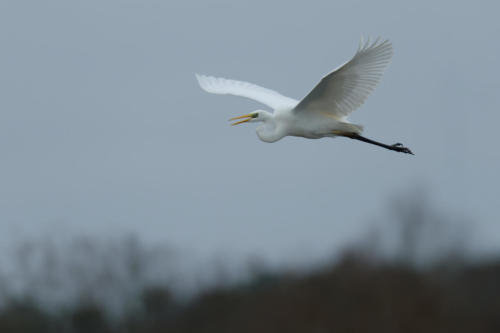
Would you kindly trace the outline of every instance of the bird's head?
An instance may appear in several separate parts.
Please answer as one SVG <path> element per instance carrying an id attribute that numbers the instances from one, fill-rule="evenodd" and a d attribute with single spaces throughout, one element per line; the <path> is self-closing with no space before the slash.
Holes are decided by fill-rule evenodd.
<path id="1" fill-rule="evenodd" d="M 273 114 L 267 111 L 261 110 L 257 110 L 248 114 L 232 118 L 228 120 L 232 121 L 239 120 L 231 125 L 236 125 L 247 122 L 261 122 L 261 124 L 256 128 L 256 132 L 258 136 L 262 141 L 267 142 L 274 142 L 280 139 L 286 135 L 286 131 L 280 130 L 275 118 Z"/>
<path id="2" fill-rule="evenodd" d="M 233 125 L 233 126 L 247 122 L 258 122 L 265 121 L 271 118 L 272 118 L 272 114 L 266 111 L 262 110 L 257 110 L 248 114 L 236 117 L 229 119 L 229 121 L 233 121 L 238 120 L 237 122 L 230 124 Z"/>

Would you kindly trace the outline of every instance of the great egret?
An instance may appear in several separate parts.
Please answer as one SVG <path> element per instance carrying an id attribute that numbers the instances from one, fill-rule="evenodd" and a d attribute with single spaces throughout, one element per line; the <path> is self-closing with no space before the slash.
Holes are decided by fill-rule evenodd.
<path id="1" fill-rule="evenodd" d="M 259 138 L 265 142 L 275 142 L 286 136 L 297 136 L 312 139 L 341 136 L 362 141 L 395 151 L 412 154 L 411 150 L 400 143 L 388 145 L 360 136 L 364 127 L 348 122 L 347 116 L 365 102 L 368 95 L 372 92 L 379 81 L 393 54 L 391 41 L 378 39 L 373 42 L 361 40 L 359 47 L 353 58 L 324 77 L 305 98 L 300 101 L 284 96 L 277 92 L 246 82 L 195 74 L 202 89 L 210 93 L 235 95 L 253 99 L 274 109 L 274 113 L 262 110 L 257 110 L 248 114 L 232 118 L 229 121 L 239 120 L 231 125 L 249 122 L 261 122 L 256 131 Z"/>

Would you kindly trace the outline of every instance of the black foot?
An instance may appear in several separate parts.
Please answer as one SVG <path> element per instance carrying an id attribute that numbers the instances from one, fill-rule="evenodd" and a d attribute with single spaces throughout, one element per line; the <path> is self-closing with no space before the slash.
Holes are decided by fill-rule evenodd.
<path id="1" fill-rule="evenodd" d="M 400 152 L 409 154 L 414 155 L 412 151 L 409 148 L 405 147 L 400 143 L 396 143 L 390 146 L 393 148 L 391 148 L 392 150 Z"/>

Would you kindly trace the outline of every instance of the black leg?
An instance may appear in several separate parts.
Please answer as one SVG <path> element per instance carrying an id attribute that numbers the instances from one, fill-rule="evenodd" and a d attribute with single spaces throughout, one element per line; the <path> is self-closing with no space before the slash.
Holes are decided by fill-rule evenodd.
<path id="1" fill-rule="evenodd" d="M 349 137 L 349 138 L 361 141 L 375 145 L 391 150 L 414 155 L 412 151 L 409 148 L 405 147 L 400 143 L 396 143 L 392 145 L 388 145 L 369 139 L 359 135 L 357 134 L 352 133 L 343 136 Z"/>

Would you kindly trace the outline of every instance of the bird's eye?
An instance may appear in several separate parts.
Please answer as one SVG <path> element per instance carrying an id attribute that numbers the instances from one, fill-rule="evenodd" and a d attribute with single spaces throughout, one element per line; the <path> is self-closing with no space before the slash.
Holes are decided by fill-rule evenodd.
<path id="1" fill-rule="evenodd" d="M 258 113 L 254 113 L 253 115 L 252 113 L 252 118 L 257 118 L 258 117 Z"/>

